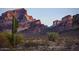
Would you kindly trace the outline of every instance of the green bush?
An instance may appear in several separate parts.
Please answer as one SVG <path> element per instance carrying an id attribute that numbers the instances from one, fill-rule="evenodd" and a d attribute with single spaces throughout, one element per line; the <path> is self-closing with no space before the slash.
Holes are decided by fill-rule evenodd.
<path id="1" fill-rule="evenodd" d="M 17 45 L 24 45 L 25 43 L 25 37 L 21 34 L 17 34 L 16 37 L 16 42 L 15 40 L 16 44 Z"/>
<path id="2" fill-rule="evenodd" d="M 8 32 L 0 32 L 0 48 L 4 48 L 2 47 L 7 48 L 13 48 L 14 46 L 14 40 L 12 38 L 12 33 Z M 16 40 L 15 38 L 15 46 L 19 45 L 19 46 L 23 45 L 25 41 L 23 40 L 25 40 L 23 36 L 24 35 L 18 34 L 16 35 L 15 36 Z"/>
<path id="3" fill-rule="evenodd" d="M 12 47 L 11 42 L 10 44 L 11 34 L 10 33 L 4 32 L 0 32 L 0 48 L 8 48 Z"/>
<path id="4" fill-rule="evenodd" d="M 48 34 L 48 38 L 50 41 L 54 41 L 54 42 L 59 38 L 59 34 L 56 32 L 49 32 Z"/>

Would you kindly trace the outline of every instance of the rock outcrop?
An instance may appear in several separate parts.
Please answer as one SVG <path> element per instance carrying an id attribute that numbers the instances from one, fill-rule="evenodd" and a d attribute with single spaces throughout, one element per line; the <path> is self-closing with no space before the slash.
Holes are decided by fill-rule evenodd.
<path id="1" fill-rule="evenodd" d="M 44 30 L 45 27 L 46 29 L 46 26 L 40 23 L 42 22 L 39 20 L 34 19 L 32 16 L 28 15 L 27 10 L 23 8 L 22 9 L 10 10 L 3 13 L 2 14 L 0 17 L 0 27 L 1 29 L 0 30 L 3 31 L 11 31 L 12 29 L 12 25 L 13 15 L 15 17 L 18 22 L 18 26 L 19 24 L 17 32 L 18 31 L 19 32 L 25 30 L 29 30 L 29 32 L 35 33 L 36 32 L 40 32 Z"/>

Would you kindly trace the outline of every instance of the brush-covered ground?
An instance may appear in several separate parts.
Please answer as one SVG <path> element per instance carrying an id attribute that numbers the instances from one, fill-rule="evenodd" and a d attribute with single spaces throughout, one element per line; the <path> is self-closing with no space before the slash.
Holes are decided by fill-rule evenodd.
<path id="1" fill-rule="evenodd" d="M 62 34 L 61 36 L 61 34 L 54 32 L 50 32 L 46 34 L 48 35 L 38 35 L 34 36 L 36 35 L 32 36 L 26 35 L 22 33 L 19 33 L 15 35 L 16 39 L 12 39 L 12 34 L 9 32 L 0 32 L 0 50 L 3 51 L 79 51 L 79 38 L 75 36 L 77 35 L 74 35 L 74 36 L 70 34 L 72 36 L 70 36 L 66 34 L 67 35 Z"/>

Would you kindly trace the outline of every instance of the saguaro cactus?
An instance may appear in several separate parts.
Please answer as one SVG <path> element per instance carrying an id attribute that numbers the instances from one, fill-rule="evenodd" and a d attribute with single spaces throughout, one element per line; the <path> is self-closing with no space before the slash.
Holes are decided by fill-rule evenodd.
<path id="1" fill-rule="evenodd" d="M 12 34 L 13 46 L 16 47 L 16 34 L 18 26 L 18 22 L 16 18 L 13 16 L 12 25 Z"/>

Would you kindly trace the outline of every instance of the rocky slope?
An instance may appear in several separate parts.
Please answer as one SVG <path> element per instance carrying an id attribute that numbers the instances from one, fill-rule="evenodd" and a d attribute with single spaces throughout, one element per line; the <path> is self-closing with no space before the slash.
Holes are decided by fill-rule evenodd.
<path id="1" fill-rule="evenodd" d="M 25 31 L 29 33 L 31 32 L 32 33 L 36 33 L 40 32 L 38 33 L 45 32 L 43 31 L 47 28 L 46 27 L 43 23 L 42 25 L 40 20 L 37 20 L 32 17 L 33 16 L 28 15 L 27 10 L 23 8 L 22 9 L 10 10 L 3 13 L 2 14 L 0 17 L 0 31 L 11 31 L 12 29 L 12 24 L 13 16 L 17 19 L 18 23 L 19 27 L 18 25 L 18 31 L 17 29 L 18 32 L 23 31 Z"/>

